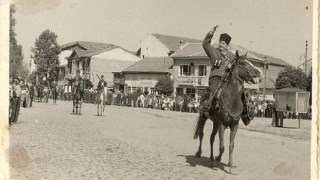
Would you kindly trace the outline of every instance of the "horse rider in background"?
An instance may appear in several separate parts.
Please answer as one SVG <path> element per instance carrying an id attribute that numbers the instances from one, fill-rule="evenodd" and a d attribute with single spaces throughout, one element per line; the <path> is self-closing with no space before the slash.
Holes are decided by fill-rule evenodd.
<path id="1" fill-rule="evenodd" d="M 102 91 L 104 87 L 107 87 L 107 83 L 104 79 L 104 75 L 101 75 L 101 78 L 98 83 L 97 90 L 98 94 L 99 94 L 101 89 Z"/>
<path id="2" fill-rule="evenodd" d="M 209 113 L 210 107 L 212 103 L 208 101 L 212 95 L 214 95 L 213 100 L 214 104 L 214 108 L 218 108 L 218 102 L 217 91 L 219 87 L 226 70 L 231 68 L 231 63 L 235 60 L 235 55 L 228 51 L 228 47 L 231 40 L 231 36 L 225 33 L 221 34 L 219 40 L 219 44 L 218 48 L 211 47 L 211 40 L 218 26 L 215 26 L 212 30 L 208 32 L 203 41 L 203 47 L 206 53 L 210 59 L 211 64 L 211 68 L 209 80 L 209 87 L 206 93 L 203 97 L 201 103 L 202 101 L 202 105 L 203 113 L 207 119 L 209 117 Z M 241 98 L 244 106 L 244 109 L 241 117 L 243 122 L 246 126 L 250 123 L 251 119 L 247 112 L 247 107 L 245 98 L 244 93 Z"/>

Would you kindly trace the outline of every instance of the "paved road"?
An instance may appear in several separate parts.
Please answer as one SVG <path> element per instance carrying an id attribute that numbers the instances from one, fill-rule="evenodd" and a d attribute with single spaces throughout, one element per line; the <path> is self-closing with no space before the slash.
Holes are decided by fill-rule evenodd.
<path id="1" fill-rule="evenodd" d="M 226 165 L 228 161 L 228 147 L 222 159 L 222 163 L 211 163 L 209 159 L 209 137 L 212 127 L 212 123 L 208 121 L 206 125 L 203 152 L 203 157 L 198 159 L 193 157 L 198 145 L 198 140 L 193 140 L 193 130 L 197 114 L 164 111 L 113 106 L 107 106 L 103 117 L 95 116 L 96 110 L 94 104 L 83 104 L 83 115 L 77 116 L 71 114 L 71 102 L 60 102 L 56 105 L 41 103 L 35 103 L 33 108 L 21 109 L 20 123 L 10 128 L 10 162 L 12 179 L 139 179 L 300 179 L 310 179 L 310 121 L 302 121 L 301 129 L 289 128 L 276 128 L 270 127 L 270 119 L 256 119 L 248 128 L 241 124 L 235 141 L 234 163 L 235 167 L 231 173 Z M 287 120 L 284 125 L 292 127 L 297 125 L 296 120 Z M 214 154 L 218 154 L 218 140 L 214 146 Z M 227 130 L 227 143 L 228 143 L 229 130 Z"/>

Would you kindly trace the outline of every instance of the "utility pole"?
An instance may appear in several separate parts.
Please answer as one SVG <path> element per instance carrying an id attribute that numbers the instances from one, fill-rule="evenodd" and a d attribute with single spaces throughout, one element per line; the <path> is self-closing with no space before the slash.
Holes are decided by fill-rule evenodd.
<path id="1" fill-rule="evenodd" d="M 265 101 L 266 95 L 265 96 L 266 92 L 266 79 L 267 81 L 266 74 L 267 66 L 267 62 L 264 62 L 264 69 L 263 67 L 264 71 L 264 80 L 263 95 L 263 101 Z"/>
<path id="2" fill-rule="evenodd" d="M 305 73 L 307 77 L 307 55 L 308 45 L 308 41 L 306 41 L 306 46 L 305 59 Z"/>

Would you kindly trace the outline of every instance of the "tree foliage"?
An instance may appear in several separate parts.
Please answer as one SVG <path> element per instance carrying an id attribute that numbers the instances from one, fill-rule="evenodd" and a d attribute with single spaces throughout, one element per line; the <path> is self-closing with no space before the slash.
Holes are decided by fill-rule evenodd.
<path id="1" fill-rule="evenodd" d="M 291 87 L 295 87 L 301 89 L 306 90 L 308 86 L 308 79 L 306 75 L 304 74 L 300 68 L 296 68 L 291 66 L 289 66 L 280 71 L 280 72 L 276 81 L 275 85 L 276 89 L 279 89 Z"/>
<path id="2" fill-rule="evenodd" d="M 31 57 L 34 61 L 34 62 L 37 67 L 37 72 L 39 76 L 40 81 L 44 75 L 47 74 L 49 81 L 55 79 L 56 79 L 59 62 L 58 57 L 60 53 L 60 49 L 58 44 L 57 41 L 57 35 L 53 32 L 47 29 L 47 30 L 43 31 L 36 40 L 35 42 L 35 46 L 31 49 L 32 54 Z"/>
<path id="3" fill-rule="evenodd" d="M 307 82 L 308 84 L 306 90 L 310 92 L 310 98 L 309 102 L 311 105 L 312 101 L 312 68 L 307 78 Z"/>
<path id="4" fill-rule="evenodd" d="M 35 84 L 36 82 L 36 76 L 37 72 L 35 71 L 33 71 L 28 77 L 28 81 Z"/>
<path id="5" fill-rule="evenodd" d="M 171 95 L 173 91 L 173 80 L 169 78 L 171 77 L 165 76 L 167 77 L 164 77 L 160 78 L 155 87 L 155 90 L 159 92 L 161 94 L 167 95 Z"/>
<path id="6" fill-rule="evenodd" d="M 16 21 L 14 17 L 15 10 L 15 6 L 11 4 L 10 9 L 10 21 L 9 38 L 10 43 L 9 58 L 9 72 L 11 76 L 21 76 L 22 78 L 26 78 L 28 73 L 28 69 L 24 67 L 23 60 L 24 59 L 22 51 L 22 46 L 18 44 L 16 37 L 15 29 Z"/>

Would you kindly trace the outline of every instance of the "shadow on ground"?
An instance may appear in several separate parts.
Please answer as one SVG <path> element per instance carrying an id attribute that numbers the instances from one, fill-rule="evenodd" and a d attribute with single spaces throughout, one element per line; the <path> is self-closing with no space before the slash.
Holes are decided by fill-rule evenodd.
<path id="1" fill-rule="evenodd" d="M 230 169 L 230 167 L 228 165 L 221 162 L 213 161 L 210 160 L 210 158 L 201 156 L 203 157 L 198 158 L 193 155 L 176 155 L 179 157 L 184 157 L 186 160 L 186 164 L 187 162 L 190 166 L 194 167 L 198 165 L 199 166 L 203 166 L 212 169 L 216 171 L 219 169 L 224 172 L 229 174 L 236 175 L 232 173 L 226 170 L 226 169 Z"/>

